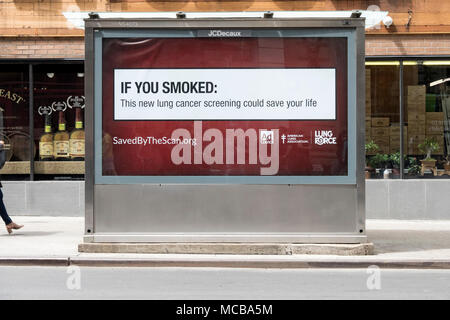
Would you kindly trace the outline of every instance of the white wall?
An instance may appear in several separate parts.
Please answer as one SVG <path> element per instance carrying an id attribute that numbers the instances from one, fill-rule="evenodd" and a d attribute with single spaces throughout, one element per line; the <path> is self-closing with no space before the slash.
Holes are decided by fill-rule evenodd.
<path id="1" fill-rule="evenodd" d="M 450 180 L 435 180 L 431 179 L 405 180 L 387 180 L 366 180 L 366 218 L 381 219 L 438 219 L 444 220 L 450 219 Z"/>
<path id="2" fill-rule="evenodd" d="M 4 202 L 8 212 L 11 215 L 27 215 L 50 216 L 84 216 L 84 181 L 36 181 L 32 182 L 22 181 L 2 181 L 3 186 L 2 190 L 4 195 Z"/>

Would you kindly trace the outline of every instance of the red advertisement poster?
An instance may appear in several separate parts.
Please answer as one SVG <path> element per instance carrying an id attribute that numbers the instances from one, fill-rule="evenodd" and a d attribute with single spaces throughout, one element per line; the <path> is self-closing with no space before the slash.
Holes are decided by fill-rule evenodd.
<path id="1" fill-rule="evenodd" d="M 347 38 L 157 38 L 103 39 L 103 151 L 102 168 L 104 176 L 336 176 L 346 176 L 348 172 L 347 147 Z"/>

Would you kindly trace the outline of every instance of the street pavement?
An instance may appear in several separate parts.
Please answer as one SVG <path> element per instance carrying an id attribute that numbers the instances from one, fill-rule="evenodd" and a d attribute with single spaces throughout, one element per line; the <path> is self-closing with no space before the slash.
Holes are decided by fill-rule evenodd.
<path id="1" fill-rule="evenodd" d="M 450 270 L 432 270 L 352 269 L 264 269 L 214 268 L 101 268 L 72 266 L 68 267 L 44 267 L 2 266 L 0 270 L 0 300 L 19 299 L 110 299 L 213 300 L 217 299 L 228 300 L 238 300 L 247 299 L 251 300 L 306 299 L 450 299 Z"/>
<path id="2" fill-rule="evenodd" d="M 0 265 L 66 265 L 70 264 L 87 265 L 99 265 L 103 261 L 105 265 L 134 265 L 138 262 L 146 261 L 145 266 L 184 266 L 186 261 L 190 262 L 189 266 L 212 266 L 224 266 L 247 267 L 254 267 L 257 261 L 259 267 L 291 268 L 306 267 L 336 267 L 343 268 L 347 267 L 360 268 L 375 264 L 385 268 L 445 268 L 450 269 L 450 221 L 372 220 L 367 220 L 367 234 L 370 242 L 374 243 L 376 255 L 368 256 L 297 255 L 222 255 L 198 254 L 108 254 L 78 253 L 77 246 L 83 240 L 84 219 L 79 217 L 60 217 L 18 216 L 12 218 L 15 222 L 26 225 L 23 229 L 16 231 L 11 235 L 7 234 L 6 229 L 0 231 Z"/>

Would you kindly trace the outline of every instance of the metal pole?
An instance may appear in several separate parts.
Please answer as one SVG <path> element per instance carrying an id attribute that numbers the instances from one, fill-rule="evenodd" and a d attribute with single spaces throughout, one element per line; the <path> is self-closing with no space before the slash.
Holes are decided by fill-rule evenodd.
<path id="1" fill-rule="evenodd" d="M 33 70 L 33 66 L 30 62 L 29 67 L 29 132 L 30 130 L 29 135 L 30 139 L 29 144 L 30 156 L 29 161 L 30 159 L 30 181 L 34 181 L 34 120 L 33 116 L 34 98 L 34 87 Z"/>
<path id="2" fill-rule="evenodd" d="M 399 114 L 400 120 L 400 173 L 400 179 L 404 179 L 404 158 L 405 160 L 404 153 L 404 137 L 403 139 L 404 133 L 404 122 L 403 93 L 403 60 L 400 60 L 399 77 L 399 106 L 400 116 Z"/>

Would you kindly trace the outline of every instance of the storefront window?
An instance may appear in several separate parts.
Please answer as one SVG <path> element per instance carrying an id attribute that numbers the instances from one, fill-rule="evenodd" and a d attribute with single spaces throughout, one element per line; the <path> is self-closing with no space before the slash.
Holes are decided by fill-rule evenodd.
<path id="1" fill-rule="evenodd" d="M 61 179 L 84 179 L 84 98 L 84 68 L 82 64 L 42 64 L 34 66 L 34 82 L 35 86 L 34 97 L 34 141 L 37 147 L 37 151 L 34 160 L 34 171 L 36 180 Z"/>
<path id="2" fill-rule="evenodd" d="M 406 157 L 406 173 L 405 178 L 415 178 L 419 177 L 432 178 L 448 178 L 450 174 L 450 160 L 449 156 L 450 142 L 450 130 L 449 126 L 450 112 L 450 61 L 423 60 L 425 61 L 404 61 L 404 95 L 405 117 L 407 124 L 407 145 L 405 151 Z"/>
<path id="3" fill-rule="evenodd" d="M 0 139 L 4 141 L 7 149 L 6 158 L 7 161 L 0 171 L 3 180 L 28 180 L 30 172 L 30 153 L 31 151 L 29 125 L 29 91 L 28 87 L 29 79 L 29 70 L 27 64 L 0 64 Z"/>
<path id="4" fill-rule="evenodd" d="M 400 126 L 399 75 L 400 61 L 368 61 L 366 64 L 366 156 L 366 178 L 400 178 Z"/>

